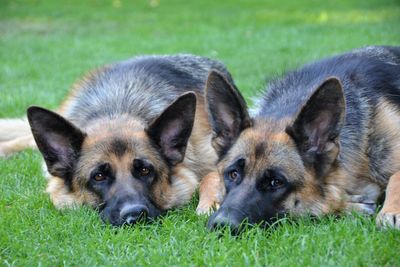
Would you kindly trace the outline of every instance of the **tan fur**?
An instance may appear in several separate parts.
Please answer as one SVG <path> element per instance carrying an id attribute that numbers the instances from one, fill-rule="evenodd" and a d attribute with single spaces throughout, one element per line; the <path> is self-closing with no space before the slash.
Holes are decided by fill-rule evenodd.
<path id="1" fill-rule="evenodd" d="M 400 229 L 400 171 L 391 176 L 391 177 L 387 186 L 386 191 L 386 195 L 384 204 L 382 208 L 377 217 L 377 223 L 378 227 L 383 228 L 390 227 Z"/>
<path id="2" fill-rule="evenodd" d="M 217 155 L 211 145 L 211 129 L 204 103 L 204 99 L 202 95 L 197 95 L 198 102 L 196 110 L 195 121 L 185 157 L 184 164 L 188 169 L 196 174 L 198 183 L 201 181 L 200 194 L 200 198 L 198 206 L 196 210 L 197 214 L 208 214 L 213 208 L 221 203 L 223 196 L 224 188 L 222 179 L 217 180 L 209 179 L 209 177 L 215 177 L 215 170 L 217 159 Z M 211 189 L 217 184 L 220 185 L 219 190 L 215 190 L 205 193 L 206 188 Z"/>
<path id="3" fill-rule="evenodd" d="M 182 166 L 177 166 L 175 167 L 171 176 L 171 185 L 166 184 L 164 179 L 163 188 L 163 193 L 164 197 L 162 202 L 160 202 L 160 206 L 164 209 L 168 209 L 181 206 L 189 201 L 193 195 L 198 185 L 198 178 L 195 173 L 188 168 L 183 165 Z"/>
<path id="4" fill-rule="evenodd" d="M 400 170 L 400 113 L 396 107 L 389 103 L 382 100 L 378 106 L 378 111 L 376 123 L 376 129 L 380 134 L 384 134 L 391 145 L 391 150 L 390 161 L 386 165 L 381 167 L 393 173 L 386 186 L 386 197 L 382 208 L 377 217 L 377 225 L 382 228 L 389 227 L 400 229 L 400 172 L 397 170 Z M 385 187 L 384 181 L 377 181 L 381 187 Z"/>
<path id="5" fill-rule="evenodd" d="M 46 191 L 49 195 L 52 202 L 57 209 L 70 208 L 83 204 L 81 200 L 77 197 L 76 193 L 72 192 L 71 193 L 65 185 L 64 180 L 58 177 L 52 176 L 50 176 L 48 182 L 47 186 Z"/>
<path id="6" fill-rule="evenodd" d="M 202 179 L 199 190 L 200 200 L 198 205 L 196 209 L 197 214 L 208 214 L 214 209 L 218 209 L 222 201 L 225 194 L 225 188 L 224 183 L 220 175 L 216 172 L 211 172 Z"/>
<path id="7" fill-rule="evenodd" d="M 370 134 L 381 136 L 389 143 L 391 148 L 390 155 L 384 165 L 377 167 L 393 174 L 400 170 L 400 113 L 395 106 L 391 104 L 387 101 L 382 99 L 378 104 L 376 108 L 376 114 L 370 129 Z M 358 155 L 353 159 L 355 160 L 345 163 L 349 166 L 355 166 L 352 168 L 348 168 L 344 185 L 349 192 L 353 192 L 353 194 L 366 196 L 366 198 L 375 202 L 385 189 L 388 181 L 380 179 L 376 179 L 371 172 L 369 165 L 369 159 L 362 155 Z M 345 210 L 350 210 L 359 208 L 350 201 Z M 366 143 L 366 135 L 363 140 L 358 140 L 361 142 Z M 355 161 L 356 157 L 357 158 L 362 160 Z"/>
<path id="8" fill-rule="evenodd" d="M 381 167 L 387 169 L 394 174 L 400 169 L 400 113 L 397 108 L 393 105 L 386 101 L 381 101 L 378 105 L 377 109 L 377 113 L 376 117 L 374 121 L 375 125 L 374 128 L 376 132 L 385 137 L 390 143 L 391 150 L 390 161 L 387 165 Z M 382 181 L 374 181 L 379 182 L 381 186 L 385 187 L 387 183 L 382 183 Z"/>

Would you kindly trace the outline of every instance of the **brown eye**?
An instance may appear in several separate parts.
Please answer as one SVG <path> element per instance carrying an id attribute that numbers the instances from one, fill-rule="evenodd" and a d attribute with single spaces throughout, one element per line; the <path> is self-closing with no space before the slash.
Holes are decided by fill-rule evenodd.
<path id="1" fill-rule="evenodd" d="M 235 170 L 234 170 L 230 172 L 229 175 L 230 179 L 234 181 L 239 177 L 239 173 Z"/>
<path id="2" fill-rule="evenodd" d="M 94 175 L 93 178 L 94 180 L 98 181 L 102 181 L 106 179 L 106 176 L 105 175 L 101 173 L 98 173 Z"/>
<path id="3" fill-rule="evenodd" d="M 154 168 L 149 161 L 142 159 L 134 159 L 132 173 L 134 177 L 138 178 L 142 178 L 146 180 L 148 180 L 154 176 Z"/>
<path id="4" fill-rule="evenodd" d="M 150 174 L 150 169 L 145 167 L 141 167 L 143 168 L 140 168 L 140 175 L 142 176 L 146 176 Z"/>

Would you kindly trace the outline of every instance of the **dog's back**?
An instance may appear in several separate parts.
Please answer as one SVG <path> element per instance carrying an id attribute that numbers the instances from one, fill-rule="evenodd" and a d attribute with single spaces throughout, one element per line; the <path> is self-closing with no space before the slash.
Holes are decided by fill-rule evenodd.
<path id="1" fill-rule="evenodd" d="M 188 91 L 194 91 L 202 97 L 209 69 L 216 69 L 223 73 L 231 80 L 230 75 L 221 63 L 207 58 L 190 55 L 177 55 L 175 56 L 145 56 L 137 57 L 111 65 L 92 73 L 76 85 L 75 89 L 63 107 L 63 114 L 80 127 L 85 126 L 90 120 L 102 117 L 114 118 L 123 114 L 128 114 L 149 123 L 155 119 L 159 114 L 181 94 Z"/>
<path id="2" fill-rule="evenodd" d="M 163 55 L 140 56 L 112 64 L 91 72 L 74 85 L 69 95 L 57 111 L 76 125 L 84 129 L 92 124 L 88 121 L 114 119 L 123 115 L 131 116 L 147 125 L 155 119 L 169 105 L 181 94 L 188 91 L 194 91 L 198 98 L 198 105 L 203 106 L 203 92 L 208 73 L 212 69 L 216 69 L 225 75 L 233 83 L 231 76 L 222 63 L 208 58 L 187 54 Z M 7 156 L 30 147 L 36 147 L 28 122 L 26 118 L 10 119 L 0 119 L 0 156 Z"/>
<path id="3" fill-rule="evenodd" d="M 300 69 L 292 72 L 287 73 L 283 79 L 279 79 L 270 82 L 267 89 L 259 102 L 257 116 L 266 116 L 283 117 L 298 111 L 298 107 L 302 105 L 307 98 L 312 94 L 315 87 L 328 77 L 333 76 L 340 78 L 345 87 L 345 93 L 351 97 L 361 90 L 364 92 L 373 91 L 377 92 L 372 97 L 380 95 L 378 88 L 383 86 L 378 84 L 387 84 L 391 87 L 399 87 L 398 82 L 399 78 L 395 75 L 398 70 L 400 63 L 400 48 L 396 47 L 375 47 L 373 46 L 354 50 L 348 53 L 326 59 L 307 65 Z"/>

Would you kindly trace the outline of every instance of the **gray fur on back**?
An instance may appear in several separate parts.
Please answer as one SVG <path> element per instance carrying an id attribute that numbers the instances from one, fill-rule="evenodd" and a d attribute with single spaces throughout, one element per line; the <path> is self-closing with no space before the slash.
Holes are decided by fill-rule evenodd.
<path id="1" fill-rule="evenodd" d="M 70 104 L 66 109 L 64 115 L 79 127 L 84 127 L 91 119 L 106 118 L 115 118 L 122 114 L 128 114 L 136 117 L 148 123 L 154 120 L 162 111 L 182 94 L 189 91 L 195 91 L 202 94 L 208 74 L 211 69 L 215 69 L 226 75 L 231 82 L 233 80 L 222 63 L 208 58 L 184 54 L 169 56 L 139 56 L 107 66 L 99 72 L 84 80 Z"/>
<path id="2" fill-rule="evenodd" d="M 288 115 L 281 112 L 281 107 L 293 107 L 292 112 L 298 112 L 298 105 L 304 103 L 315 88 L 325 80 L 329 76 L 335 76 L 340 77 L 343 83 L 347 83 L 349 79 L 349 69 L 356 69 L 358 66 L 362 73 L 367 66 L 361 66 L 369 61 L 379 61 L 387 64 L 396 65 L 400 65 L 400 47 L 386 46 L 369 46 L 361 48 L 355 49 L 347 53 L 319 61 L 306 65 L 298 70 L 289 72 L 282 78 L 271 81 L 262 95 L 254 100 L 255 105 L 251 110 L 252 115 L 257 116 L 262 116 L 266 112 L 272 114 L 272 108 L 276 108 L 276 112 L 274 115 Z M 276 102 L 280 101 L 282 103 L 271 106 L 270 102 L 272 99 Z M 352 67 L 345 63 L 350 60 L 353 60 Z M 308 94 L 304 92 L 308 90 Z"/>
<path id="3" fill-rule="evenodd" d="M 350 55 L 357 55 L 355 56 L 370 58 L 385 62 L 386 63 L 396 65 L 400 65 L 400 48 L 398 47 L 382 46 L 369 46 L 361 48 L 352 50 L 349 54 Z"/>

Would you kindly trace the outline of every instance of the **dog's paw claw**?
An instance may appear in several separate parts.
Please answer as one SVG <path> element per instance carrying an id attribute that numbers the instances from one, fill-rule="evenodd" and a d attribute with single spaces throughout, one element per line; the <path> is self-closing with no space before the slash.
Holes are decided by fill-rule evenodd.
<path id="1" fill-rule="evenodd" d="M 388 229 L 392 228 L 400 230 L 400 213 L 392 212 L 381 212 L 377 215 L 376 219 L 376 223 L 378 228 L 383 229 Z"/>
<path id="2" fill-rule="evenodd" d="M 196 209 L 196 214 L 199 215 L 204 215 L 209 216 L 215 211 L 219 208 L 220 204 L 218 203 L 214 203 L 210 204 L 199 204 L 197 208 Z"/>

